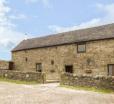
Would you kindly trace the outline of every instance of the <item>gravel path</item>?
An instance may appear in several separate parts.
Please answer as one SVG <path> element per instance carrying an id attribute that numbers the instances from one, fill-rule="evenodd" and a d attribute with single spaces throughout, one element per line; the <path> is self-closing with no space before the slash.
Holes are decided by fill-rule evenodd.
<path id="1" fill-rule="evenodd" d="M 53 84 L 35 85 L 23 85 L 8 83 L 4 82 L 0 82 L 0 104 L 114 104 L 114 94 L 100 94 L 95 92 L 85 91 L 74 90 L 65 88 L 57 87 L 60 85 L 58 84 Z"/>

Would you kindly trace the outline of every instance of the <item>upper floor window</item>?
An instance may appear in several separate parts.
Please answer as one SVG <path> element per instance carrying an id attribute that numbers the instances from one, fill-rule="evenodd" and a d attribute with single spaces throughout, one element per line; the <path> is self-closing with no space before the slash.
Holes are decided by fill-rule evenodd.
<path id="1" fill-rule="evenodd" d="M 114 64 L 109 64 L 108 67 L 108 75 L 110 76 L 114 76 Z"/>
<path id="2" fill-rule="evenodd" d="M 79 43 L 77 46 L 77 51 L 78 53 L 82 53 L 86 52 L 86 43 Z"/>

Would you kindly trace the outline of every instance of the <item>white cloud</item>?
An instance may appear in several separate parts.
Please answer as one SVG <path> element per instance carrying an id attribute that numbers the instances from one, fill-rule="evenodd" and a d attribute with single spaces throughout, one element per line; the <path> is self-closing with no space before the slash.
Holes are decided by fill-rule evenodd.
<path id="1" fill-rule="evenodd" d="M 97 4 L 97 6 L 98 10 L 102 12 L 103 14 L 104 12 L 104 17 L 94 18 L 92 20 L 85 22 L 81 23 L 81 24 L 69 27 L 65 27 L 54 25 L 50 25 L 48 28 L 55 32 L 63 32 L 73 30 L 82 29 L 92 27 L 106 24 L 113 23 L 114 21 L 114 3 L 112 4 L 105 5 L 101 4 Z"/>
<path id="2" fill-rule="evenodd" d="M 12 19 L 16 20 L 19 19 L 27 19 L 28 17 L 24 14 L 18 14 L 16 15 L 10 15 L 9 18 Z"/>
<path id="3" fill-rule="evenodd" d="M 101 17 L 101 21 L 106 22 L 114 22 L 114 3 L 106 5 L 101 4 L 97 4 L 98 9 L 102 11 L 102 13 L 103 11 L 105 15 L 102 19 Z"/>
<path id="4" fill-rule="evenodd" d="M 6 0 L 0 0 L 0 16 L 2 14 L 3 15 L 8 12 L 9 12 L 11 8 L 10 8 L 6 6 L 3 5 L 6 3 Z"/>
<path id="5" fill-rule="evenodd" d="M 12 48 L 7 46 L 9 46 L 9 43 L 12 43 L 13 46 L 12 47 L 16 44 L 22 40 L 24 39 L 24 34 L 16 31 L 9 27 L 1 27 L 0 25 L 0 46 L 6 48 L 7 49 Z"/>
<path id="6" fill-rule="evenodd" d="M 1 0 L 0 3 L 0 26 L 7 26 L 5 25 L 10 26 L 11 24 L 9 20 L 8 22 L 8 18 L 6 14 L 9 12 L 10 12 L 11 8 L 9 8 L 9 7 L 4 5 L 6 2 L 6 0 Z"/>
<path id="7" fill-rule="evenodd" d="M 55 25 L 50 25 L 49 28 L 50 29 L 56 32 L 62 32 L 71 30 L 75 30 L 84 28 L 88 27 L 92 27 L 96 26 L 100 24 L 99 21 L 100 23 L 100 19 L 92 19 L 92 20 L 88 22 L 82 23 L 79 25 L 74 26 L 70 27 L 63 27 Z"/>
<path id="8" fill-rule="evenodd" d="M 49 0 L 26 0 L 24 1 L 28 4 L 35 3 L 42 3 L 45 7 L 52 8 L 52 4 L 51 6 Z"/>
<path id="9" fill-rule="evenodd" d="M 9 15 L 7 14 L 10 13 L 11 9 L 11 8 L 7 6 L 7 1 L 5 0 L 0 0 L 0 52 L 7 51 L 7 52 L 11 50 L 11 48 L 15 46 L 16 44 L 22 40 L 23 40 L 25 35 L 22 33 L 15 30 L 15 24 L 12 23 Z M 25 16 L 20 16 L 21 18 Z"/>
<path id="10" fill-rule="evenodd" d="M 25 0 L 26 3 L 35 3 L 39 1 L 40 0 Z"/>

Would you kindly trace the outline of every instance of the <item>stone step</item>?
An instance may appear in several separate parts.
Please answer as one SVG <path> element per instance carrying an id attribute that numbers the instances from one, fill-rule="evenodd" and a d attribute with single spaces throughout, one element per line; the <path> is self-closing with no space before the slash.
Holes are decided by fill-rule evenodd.
<path id="1" fill-rule="evenodd" d="M 61 81 L 58 80 L 46 80 L 46 83 L 57 83 Z"/>

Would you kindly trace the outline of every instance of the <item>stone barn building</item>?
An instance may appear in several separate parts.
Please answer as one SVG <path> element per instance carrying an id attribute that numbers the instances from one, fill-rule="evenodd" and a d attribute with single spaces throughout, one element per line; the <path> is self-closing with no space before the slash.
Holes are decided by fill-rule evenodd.
<path id="1" fill-rule="evenodd" d="M 72 31 L 56 34 L 48 36 L 30 39 L 24 40 L 12 50 L 12 60 L 14 63 L 14 70 L 24 71 L 31 72 L 39 72 L 46 73 L 46 80 L 59 80 L 62 72 L 73 73 L 77 75 L 90 75 L 94 76 L 98 75 L 109 76 L 114 76 L 114 24 L 107 24 L 109 25 L 104 25 L 102 26 L 85 29 L 83 29 Z"/>

